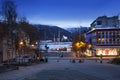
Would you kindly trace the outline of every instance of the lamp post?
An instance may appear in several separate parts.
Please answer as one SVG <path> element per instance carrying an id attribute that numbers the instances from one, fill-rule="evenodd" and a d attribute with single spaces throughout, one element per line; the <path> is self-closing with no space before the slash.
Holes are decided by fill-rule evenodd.
<path id="1" fill-rule="evenodd" d="M 23 57 L 22 52 L 23 41 L 21 41 L 19 43 L 20 49 L 19 60 L 19 65 L 20 63 L 20 62 L 21 58 L 20 60 L 21 54 Z M 23 61 L 22 60 L 22 62 L 23 62 Z"/>

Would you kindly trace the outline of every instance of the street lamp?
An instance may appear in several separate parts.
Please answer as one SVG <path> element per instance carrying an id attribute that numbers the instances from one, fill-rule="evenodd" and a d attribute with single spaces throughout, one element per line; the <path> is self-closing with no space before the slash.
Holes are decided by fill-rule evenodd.
<path id="1" fill-rule="evenodd" d="M 20 49 L 19 59 L 19 63 L 20 65 L 20 60 L 21 54 L 23 57 L 22 52 L 23 41 L 20 41 L 19 43 Z"/>
<path id="2" fill-rule="evenodd" d="M 21 47 L 23 44 L 23 42 L 21 40 L 19 44 L 20 44 Z"/>
<path id="3" fill-rule="evenodd" d="M 32 44 L 33 49 L 34 48 L 34 44 Z"/>

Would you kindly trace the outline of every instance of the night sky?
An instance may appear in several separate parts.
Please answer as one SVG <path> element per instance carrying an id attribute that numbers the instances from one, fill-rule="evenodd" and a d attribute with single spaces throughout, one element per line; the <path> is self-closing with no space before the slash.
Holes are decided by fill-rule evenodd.
<path id="1" fill-rule="evenodd" d="M 15 2 L 17 6 L 17 12 L 18 12 L 20 16 L 26 16 L 29 22 L 35 24 L 43 24 L 52 25 L 56 25 L 60 27 L 72 27 L 87 26 L 89 27 L 91 22 L 97 18 L 99 16 L 108 15 L 106 16 L 111 16 L 118 15 L 120 12 L 120 0 L 15 0 Z"/>

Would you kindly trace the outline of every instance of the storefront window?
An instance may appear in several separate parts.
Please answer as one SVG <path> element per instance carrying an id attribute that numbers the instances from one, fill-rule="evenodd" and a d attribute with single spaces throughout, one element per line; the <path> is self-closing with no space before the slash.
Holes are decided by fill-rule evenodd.
<path id="1" fill-rule="evenodd" d="M 98 48 L 97 51 L 97 55 L 102 55 L 100 54 L 105 55 L 107 56 L 108 55 L 117 55 L 118 49 L 116 48 Z"/>

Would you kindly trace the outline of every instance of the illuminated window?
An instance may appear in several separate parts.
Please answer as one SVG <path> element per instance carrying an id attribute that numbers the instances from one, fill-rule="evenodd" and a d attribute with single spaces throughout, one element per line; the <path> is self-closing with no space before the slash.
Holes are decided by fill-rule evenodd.
<path id="1" fill-rule="evenodd" d="M 108 43 L 108 39 L 106 39 L 106 43 Z"/>
<path id="2" fill-rule="evenodd" d="M 102 41 L 100 40 L 102 39 L 98 38 L 98 42 Z"/>
<path id="3" fill-rule="evenodd" d="M 98 38 L 98 42 L 99 41 L 102 39 Z"/>
<path id="4" fill-rule="evenodd" d="M 100 34 L 99 30 L 98 33 L 99 34 Z"/>
<path id="5" fill-rule="evenodd" d="M 102 38 L 102 42 L 104 42 L 104 38 Z"/>

